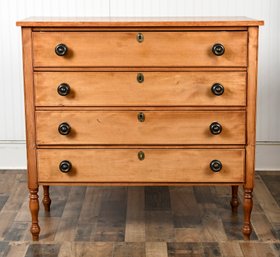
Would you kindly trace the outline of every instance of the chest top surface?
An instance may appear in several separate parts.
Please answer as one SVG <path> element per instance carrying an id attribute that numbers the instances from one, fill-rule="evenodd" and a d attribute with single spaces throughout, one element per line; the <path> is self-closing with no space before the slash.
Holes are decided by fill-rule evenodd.
<path id="1" fill-rule="evenodd" d="M 246 17 L 232 16 L 233 17 L 214 16 L 209 17 L 31 17 L 17 22 L 17 26 L 28 27 L 118 27 L 122 26 L 131 27 L 177 27 L 177 26 L 184 27 L 201 27 L 224 26 L 238 26 L 259 26 L 264 24 L 264 22 L 260 20 L 257 20 Z"/>

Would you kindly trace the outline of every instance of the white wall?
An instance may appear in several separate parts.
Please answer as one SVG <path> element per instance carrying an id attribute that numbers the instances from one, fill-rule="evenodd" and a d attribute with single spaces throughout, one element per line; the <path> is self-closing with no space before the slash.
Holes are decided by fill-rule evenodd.
<path id="1" fill-rule="evenodd" d="M 15 21 L 30 16 L 248 16 L 253 18 L 265 20 L 265 26 L 260 28 L 259 71 L 259 86 L 258 109 L 257 138 L 259 145 L 257 151 L 257 169 L 280 169 L 280 147 L 280 119 L 278 113 L 280 109 L 280 81 L 278 77 L 280 73 L 280 19 L 279 15 L 280 7 L 280 0 L 274 0 L 187 0 L 71 0 L 0 0 L 0 102 L 0 168 L 25 168 L 24 142 L 25 136 L 24 126 L 22 70 L 21 51 L 21 39 L 20 28 L 15 26 Z"/>

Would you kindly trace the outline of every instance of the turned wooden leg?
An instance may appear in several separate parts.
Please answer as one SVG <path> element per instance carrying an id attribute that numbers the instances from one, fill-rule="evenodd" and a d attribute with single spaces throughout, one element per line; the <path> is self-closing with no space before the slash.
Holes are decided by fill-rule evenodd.
<path id="1" fill-rule="evenodd" d="M 230 203 L 232 208 L 232 212 L 236 213 L 239 205 L 238 196 L 238 186 L 232 186 L 232 198 Z"/>
<path id="2" fill-rule="evenodd" d="M 49 196 L 49 186 L 44 185 L 43 188 L 44 193 L 43 195 L 43 199 L 42 201 L 46 212 L 49 212 L 50 210 L 51 200 Z"/>
<path id="3" fill-rule="evenodd" d="M 250 235 L 252 231 L 250 219 L 251 217 L 251 213 L 253 205 L 252 194 L 253 189 L 244 188 L 244 216 L 243 233 L 245 241 L 250 239 Z"/>
<path id="4" fill-rule="evenodd" d="M 38 222 L 39 203 L 38 198 L 38 188 L 34 188 L 36 189 L 29 189 L 30 194 L 30 198 L 29 205 L 31 213 L 32 219 L 32 224 L 30 230 L 32 234 L 33 240 L 34 241 L 38 241 L 39 239 L 40 228 Z"/>

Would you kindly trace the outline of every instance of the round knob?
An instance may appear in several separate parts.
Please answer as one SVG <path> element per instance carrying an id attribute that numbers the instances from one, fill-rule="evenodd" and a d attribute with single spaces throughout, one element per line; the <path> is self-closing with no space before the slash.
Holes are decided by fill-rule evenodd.
<path id="1" fill-rule="evenodd" d="M 70 86 L 68 84 L 64 83 L 63 83 L 59 85 L 57 89 L 58 94 L 62 96 L 65 96 L 69 94 L 70 92 Z"/>
<path id="2" fill-rule="evenodd" d="M 210 130 L 213 135 L 217 135 L 221 133 L 222 131 L 222 125 L 217 122 L 213 122 L 210 126 Z"/>
<path id="3" fill-rule="evenodd" d="M 222 163 L 218 160 L 212 160 L 210 164 L 210 167 L 213 172 L 219 172 L 222 168 Z"/>
<path id="4" fill-rule="evenodd" d="M 144 75 L 142 73 L 138 73 L 137 76 L 137 80 L 139 83 L 143 83 L 144 81 Z"/>
<path id="5" fill-rule="evenodd" d="M 60 124 L 58 128 L 58 130 L 61 135 L 68 135 L 70 133 L 71 129 L 70 125 L 68 123 L 64 122 Z"/>
<path id="6" fill-rule="evenodd" d="M 58 56 L 62 56 L 66 55 L 67 51 L 68 50 L 66 45 L 64 44 L 58 44 L 55 48 L 55 52 Z"/>
<path id="7" fill-rule="evenodd" d="M 61 162 L 59 166 L 59 168 L 61 172 L 66 173 L 70 172 L 70 171 L 72 167 L 72 165 L 70 161 L 66 160 L 65 160 Z"/>
<path id="8" fill-rule="evenodd" d="M 142 33 L 138 33 L 136 37 L 137 41 L 140 43 L 144 41 L 144 35 Z"/>
<path id="9" fill-rule="evenodd" d="M 145 114 L 143 112 L 139 112 L 141 113 L 138 113 L 138 119 L 140 122 L 144 122 L 145 120 Z"/>
<path id="10" fill-rule="evenodd" d="M 216 44 L 214 44 L 212 48 L 212 52 L 217 56 L 220 56 L 224 54 L 225 50 L 224 46 L 222 44 L 218 43 Z"/>
<path id="11" fill-rule="evenodd" d="M 220 83 L 216 83 L 212 86 L 211 90 L 214 95 L 219 96 L 223 94 L 224 92 L 224 88 Z"/>
<path id="12" fill-rule="evenodd" d="M 138 154 L 138 159 L 141 161 L 145 159 L 145 155 L 143 151 L 139 151 Z"/>

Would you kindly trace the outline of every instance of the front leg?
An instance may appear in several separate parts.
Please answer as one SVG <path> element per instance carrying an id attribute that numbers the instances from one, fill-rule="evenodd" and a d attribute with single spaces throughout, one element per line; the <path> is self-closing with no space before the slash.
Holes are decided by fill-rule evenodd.
<path id="1" fill-rule="evenodd" d="M 29 189 L 30 195 L 30 197 L 29 206 L 32 218 L 32 224 L 30 230 L 32 234 L 33 241 L 38 241 L 39 239 L 40 227 L 38 223 L 39 204 L 38 195 L 38 187 L 36 188 Z"/>
<path id="2" fill-rule="evenodd" d="M 43 194 L 43 199 L 42 201 L 46 212 L 49 212 L 50 210 L 51 200 L 49 194 L 49 186 L 44 185 L 43 188 L 44 193 Z"/>
<path id="3" fill-rule="evenodd" d="M 230 203 L 232 208 L 232 212 L 235 213 L 237 213 L 238 205 L 239 205 L 238 196 L 238 186 L 232 186 L 232 198 Z"/>
<path id="4" fill-rule="evenodd" d="M 251 222 L 250 222 L 252 207 L 253 207 L 252 192 L 253 190 L 250 188 L 245 188 L 244 186 L 244 216 L 243 233 L 245 241 L 250 239 L 250 235 L 252 231 Z"/>

